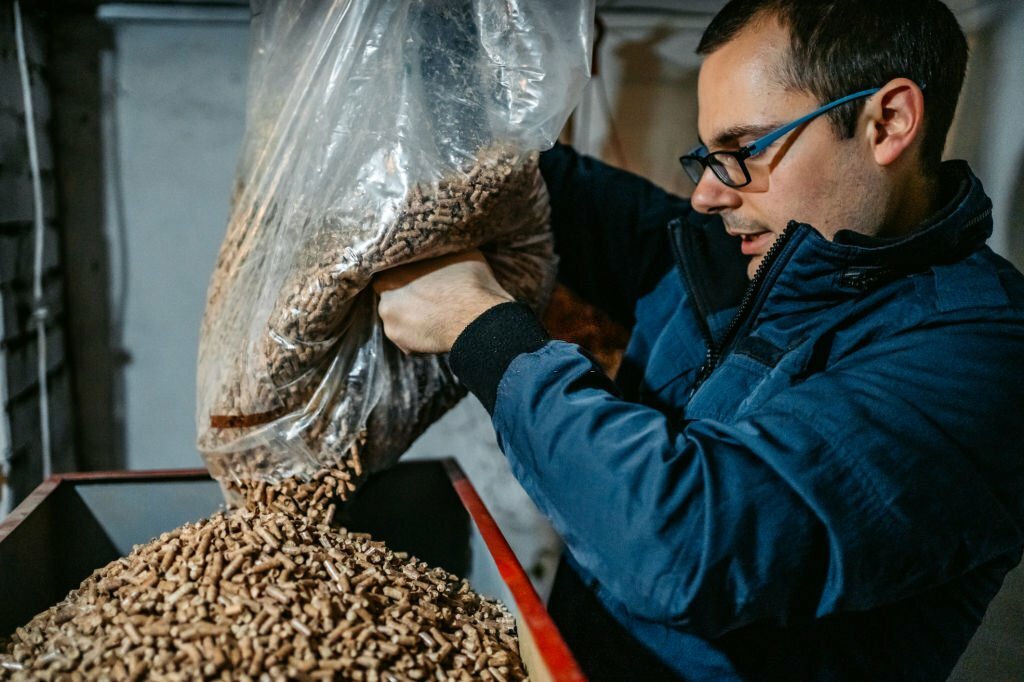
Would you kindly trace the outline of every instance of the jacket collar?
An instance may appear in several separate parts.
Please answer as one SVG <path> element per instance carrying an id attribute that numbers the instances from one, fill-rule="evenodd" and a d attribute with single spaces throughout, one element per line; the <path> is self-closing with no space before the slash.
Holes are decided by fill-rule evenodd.
<path id="1" fill-rule="evenodd" d="M 780 253 L 779 274 L 772 284 L 764 307 L 799 301 L 830 305 L 904 275 L 925 270 L 932 266 L 958 261 L 982 246 L 992 232 L 991 203 L 978 179 L 964 161 L 947 161 L 940 167 L 939 195 L 948 197 L 942 208 L 910 234 L 894 239 L 869 237 L 850 231 L 840 231 L 831 242 L 807 224 L 791 223 L 790 243 Z M 720 218 L 701 215 L 692 210 L 685 219 L 674 221 L 670 228 L 677 255 L 698 309 L 705 317 L 735 307 L 749 284 L 746 275 L 747 258 L 740 253 L 740 240 L 726 234 Z"/>

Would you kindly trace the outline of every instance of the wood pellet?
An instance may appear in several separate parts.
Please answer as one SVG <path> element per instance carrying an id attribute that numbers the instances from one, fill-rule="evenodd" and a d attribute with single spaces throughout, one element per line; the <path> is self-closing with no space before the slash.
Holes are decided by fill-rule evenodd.
<path id="1" fill-rule="evenodd" d="M 347 496 L 343 471 L 325 471 L 309 482 L 290 479 L 276 486 L 246 481 L 233 486 L 241 506 L 164 534 L 93 573 L 63 600 L 16 630 L 6 644 L 0 642 L 0 679 L 223 680 L 344 679 L 371 682 L 406 680 L 526 680 L 512 616 L 500 603 L 476 595 L 465 580 L 388 548 L 368 535 L 329 525 L 336 499 Z M 295 512 L 280 511 L 282 498 L 296 503 Z"/>

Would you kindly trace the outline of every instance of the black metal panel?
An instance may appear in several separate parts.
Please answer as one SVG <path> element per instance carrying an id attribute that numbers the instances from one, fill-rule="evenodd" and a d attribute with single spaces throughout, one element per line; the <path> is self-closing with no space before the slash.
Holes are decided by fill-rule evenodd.
<path id="1" fill-rule="evenodd" d="M 373 476 L 360 488 L 353 500 L 343 507 L 337 517 L 342 525 L 351 530 L 370 533 L 374 538 L 385 541 L 392 551 L 404 551 L 433 566 L 439 566 L 459 576 L 467 576 L 470 565 L 470 521 L 468 513 L 460 501 L 442 464 L 436 461 L 406 462 Z"/>
<path id="2" fill-rule="evenodd" d="M 117 558 L 118 554 L 112 542 L 69 482 L 58 486 L 0 545 L 0 635 L 8 634 L 39 612 L 61 600 L 70 590 L 75 588 L 94 570 Z"/>

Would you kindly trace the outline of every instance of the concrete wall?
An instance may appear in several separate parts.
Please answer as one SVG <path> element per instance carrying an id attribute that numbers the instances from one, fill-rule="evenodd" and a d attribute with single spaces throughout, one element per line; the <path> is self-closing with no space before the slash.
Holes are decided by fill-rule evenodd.
<path id="1" fill-rule="evenodd" d="M 1018 268 L 1024 268 L 1024 152 L 1024 42 L 1019 37 L 1024 34 L 1024 3 L 1002 3 L 993 12 L 973 14 L 969 37 L 972 53 L 964 89 L 947 149 L 947 156 L 968 159 L 993 201 L 993 214 L 996 230 L 990 243 L 994 249 L 1014 262 Z"/>
<path id="2" fill-rule="evenodd" d="M 608 12 L 601 14 L 605 28 L 596 53 L 596 74 L 587 85 L 582 101 L 571 122 L 571 140 L 577 149 L 648 178 L 668 190 L 683 196 L 689 195 L 693 187 L 683 174 L 677 159 L 696 144 L 697 101 L 696 86 L 700 60 L 694 52 L 707 20 L 707 16 L 689 16 Z"/>
<path id="3" fill-rule="evenodd" d="M 105 87 L 103 121 L 106 192 L 104 230 L 109 249 L 112 339 L 125 352 L 118 404 L 124 429 L 124 467 L 134 469 L 203 466 L 195 447 L 195 373 L 198 336 L 207 287 L 227 221 L 235 164 L 244 127 L 248 27 L 242 12 L 240 21 L 117 20 L 111 23 L 112 43 L 102 62 L 101 76 Z"/>
<path id="4" fill-rule="evenodd" d="M 69 361 L 74 369 L 73 396 L 75 419 L 76 466 L 84 470 L 109 470 L 123 467 L 123 424 L 115 419 L 115 387 L 121 380 L 118 361 L 123 355 L 111 332 L 110 306 L 111 284 L 103 204 L 106 181 L 103 168 L 102 89 L 100 73 L 101 54 L 109 48 L 110 33 L 96 19 L 92 9 L 51 14 L 48 27 L 51 48 L 48 54 L 50 84 L 54 102 L 51 132 L 58 155 L 57 174 L 58 201 L 62 209 L 61 220 L 64 261 Z"/>

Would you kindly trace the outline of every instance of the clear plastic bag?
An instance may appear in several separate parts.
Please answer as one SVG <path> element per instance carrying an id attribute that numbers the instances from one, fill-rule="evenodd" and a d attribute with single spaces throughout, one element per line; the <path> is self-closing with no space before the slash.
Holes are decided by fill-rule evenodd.
<path id="1" fill-rule="evenodd" d="M 498 279 L 515 297 L 541 310 L 553 286 L 555 264 L 546 191 L 537 168 L 537 152 L 552 145 L 589 76 L 594 0 L 356 0 L 258 1 L 253 2 L 251 65 L 246 131 L 227 232 L 210 285 L 200 339 L 197 399 L 198 446 L 214 476 L 221 480 L 306 478 L 326 466 L 350 471 L 357 477 L 393 463 L 414 439 L 464 395 L 441 356 L 403 355 L 384 338 L 369 283 L 374 273 L 396 265 L 479 246 L 486 253 Z"/>

